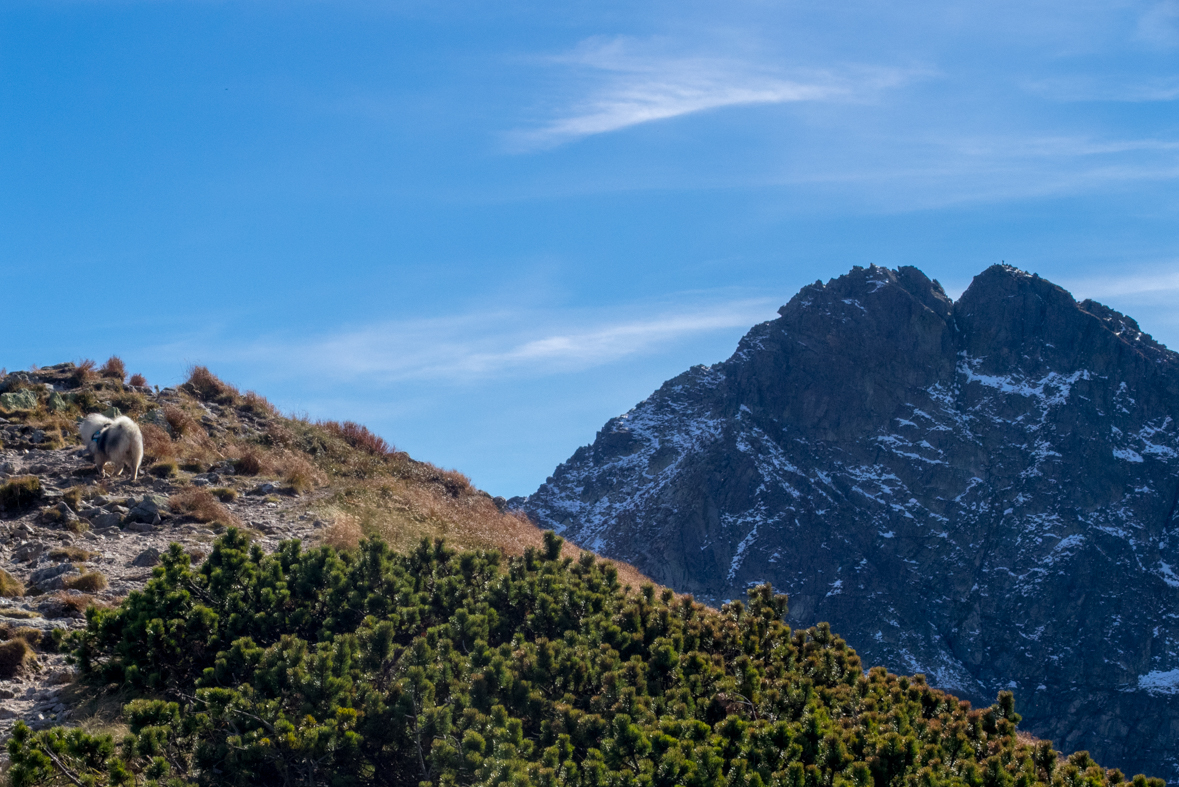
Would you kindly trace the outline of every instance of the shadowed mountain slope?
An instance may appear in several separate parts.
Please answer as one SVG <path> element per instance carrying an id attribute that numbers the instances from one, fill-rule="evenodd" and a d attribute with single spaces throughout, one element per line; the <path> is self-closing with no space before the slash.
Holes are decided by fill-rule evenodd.
<path id="1" fill-rule="evenodd" d="M 994 266 L 979 275 L 956 303 L 915 267 L 857 269 L 838 279 L 805 287 L 780 310 L 780 318 L 755 326 L 723 364 L 693 367 L 602 428 L 591 445 L 578 449 L 533 496 L 512 503 L 579 545 L 630 563 L 656 580 L 713 604 L 740 597 L 751 584 L 769 581 L 791 596 L 789 622 L 797 627 L 828 620 L 869 663 L 927 675 L 931 683 L 975 700 L 1013 689 L 1026 728 L 1067 750 L 1088 749 L 1108 766 L 1179 779 L 1179 476 L 1179 357 L 1143 334 L 1132 319 L 1009 266 Z"/>

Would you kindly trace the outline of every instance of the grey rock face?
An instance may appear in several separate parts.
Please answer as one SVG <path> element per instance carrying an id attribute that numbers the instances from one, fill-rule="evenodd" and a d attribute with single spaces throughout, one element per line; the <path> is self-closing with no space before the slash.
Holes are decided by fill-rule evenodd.
<path id="1" fill-rule="evenodd" d="M 0 406 L 10 411 L 17 410 L 33 410 L 37 405 L 37 398 L 34 392 L 27 390 L 0 394 Z"/>
<path id="2" fill-rule="evenodd" d="M 64 579 L 70 575 L 79 573 L 78 569 L 70 563 L 60 563 L 36 570 L 30 576 L 30 584 L 44 591 L 61 589 L 64 585 Z"/>
<path id="3" fill-rule="evenodd" d="M 916 268 L 869 268 L 805 288 L 780 310 L 779 319 L 753 327 L 728 362 L 691 369 L 606 426 L 518 508 L 582 546 L 631 562 L 656 580 L 712 603 L 742 596 L 747 586 L 767 580 L 791 595 L 790 624 L 803 627 L 825 619 L 870 663 L 927 675 L 930 682 L 979 703 L 1010 687 L 1027 729 L 1066 751 L 1089 749 L 1104 766 L 1179 780 L 1179 357 L 1151 339 L 1128 317 L 1010 267 L 996 266 L 979 275 L 956 304 Z"/>

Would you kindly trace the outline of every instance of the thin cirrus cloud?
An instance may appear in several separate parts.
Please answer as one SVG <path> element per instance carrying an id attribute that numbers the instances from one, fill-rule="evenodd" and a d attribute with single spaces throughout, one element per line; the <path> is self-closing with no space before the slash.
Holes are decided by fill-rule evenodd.
<path id="1" fill-rule="evenodd" d="M 185 348 L 185 352 L 220 361 L 245 362 L 280 377 L 285 369 L 310 367 L 336 377 L 379 383 L 428 380 L 461 384 L 506 377 L 535 377 L 583 371 L 635 356 L 659 352 L 678 341 L 723 330 L 742 329 L 773 316 L 775 301 L 756 297 L 664 311 L 647 317 L 583 319 L 574 324 L 550 316 L 515 312 L 481 313 L 425 320 L 389 321 L 309 339 L 265 338 L 238 348 L 216 347 L 211 343 Z"/>
<path id="2" fill-rule="evenodd" d="M 1087 77 L 1053 78 L 1027 82 L 1024 87 L 1028 92 L 1054 101 L 1065 102 L 1102 102 L 1135 103 L 1167 102 L 1179 99 L 1179 77 L 1147 77 L 1130 80 L 1099 79 Z"/>
<path id="3" fill-rule="evenodd" d="M 514 132 L 511 139 L 522 149 L 551 147 L 580 138 L 612 132 L 642 124 L 720 108 L 745 105 L 846 100 L 852 100 L 865 93 L 897 85 L 910 75 L 897 69 L 861 68 L 845 73 L 817 70 L 787 73 L 782 69 L 743 58 L 652 53 L 631 39 L 619 38 L 607 41 L 591 40 L 583 43 L 572 54 L 549 61 L 553 65 L 569 67 L 590 76 L 591 88 L 556 111 L 555 117 L 536 128 Z"/>
<path id="4" fill-rule="evenodd" d="M 1179 262 L 1171 262 L 1158 266 L 1154 271 L 1142 271 L 1125 275 L 1091 277 L 1069 281 L 1062 284 L 1079 298 L 1091 297 L 1099 300 L 1105 298 L 1148 298 L 1152 296 L 1161 296 L 1172 299 L 1179 290 Z"/>

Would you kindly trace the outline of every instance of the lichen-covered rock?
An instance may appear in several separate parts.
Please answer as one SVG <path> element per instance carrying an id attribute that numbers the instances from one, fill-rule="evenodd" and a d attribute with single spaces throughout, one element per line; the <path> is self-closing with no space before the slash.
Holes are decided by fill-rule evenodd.
<path id="1" fill-rule="evenodd" d="M 1179 505 L 1179 356 L 1150 339 L 1130 318 L 1013 268 L 997 265 L 979 275 L 956 303 L 916 268 L 868 268 L 804 288 L 770 321 L 752 328 L 726 363 L 691 368 L 628 413 L 612 420 L 518 508 L 580 545 L 632 563 L 656 580 L 715 604 L 767 579 L 790 596 L 792 626 L 828 621 L 870 663 L 927 675 L 931 683 L 988 703 L 1000 689 L 1014 689 L 1025 727 L 1067 751 L 1087 748 L 1106 766 L 1179 780 Z"/>
<path id="2" fill-rule="evenodd" d="M 37 398 L 35 392 L 28 390 L 19 391 L 0 394 L 0 407 L 9 411 L 23 411 L 32 410 L 37 407 Z"/>

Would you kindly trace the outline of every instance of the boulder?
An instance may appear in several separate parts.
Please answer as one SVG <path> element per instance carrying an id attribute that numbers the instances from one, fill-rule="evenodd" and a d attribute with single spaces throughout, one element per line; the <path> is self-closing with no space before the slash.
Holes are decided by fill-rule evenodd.
<path id="1" fill-rule="evenodd" d="M 136 556 L 130 565 L 137 567 L 151 567 L 157 565 L 160 561 L 161 551 L 153 547 L 149 547 Z"/>
<path id="2" fill-rule="evenodd" d="M 133 505 L 127 514 L 126 521 L 131 522 L 155 523 L 168 514 L 168 502 L 166 497 L 159 495 L 147 494 Z"/>
<path id="3" fill-rule="evenodd" d="M 154 425 L 164 430 L 171 436 L 176 436 L 173 429 L 165 416 L 162 408 L 157 408 L 148 412 L 140 419 L 140 423 Z"/>
<path id="4" fill-rule="evenodd" d="M 50 412 L 58 412 L 67 409 L 69 406 L 68 402 L 58 392 L 54 391 L 50 395 L 47 402 L 47 406 Z"/>
<path id="5" fill-rule="evenodd" d="M 65 578 L 73 574 L 79 574 L 78 568 L 69 562 L 51 565 L 35 571 L 30 575 L 29 584 L 45 591 L 63 589 Z"/>
<path id="6" fill-rule="evenodd" d="M 107 512 L 99 510 L 101 513 L 97 513 L 89 519 L 91 526 L 97 529 L 112 527 L 122 524 L 123 518 L 118 512 Z"/>
<path id="7" fill-rule="evenodd" d="M 34 392 L 27 390 L 0 394 L 0 407 L 10 411 L 23 411 L 36 409 L 37 403 L 37 398 Z"/>

